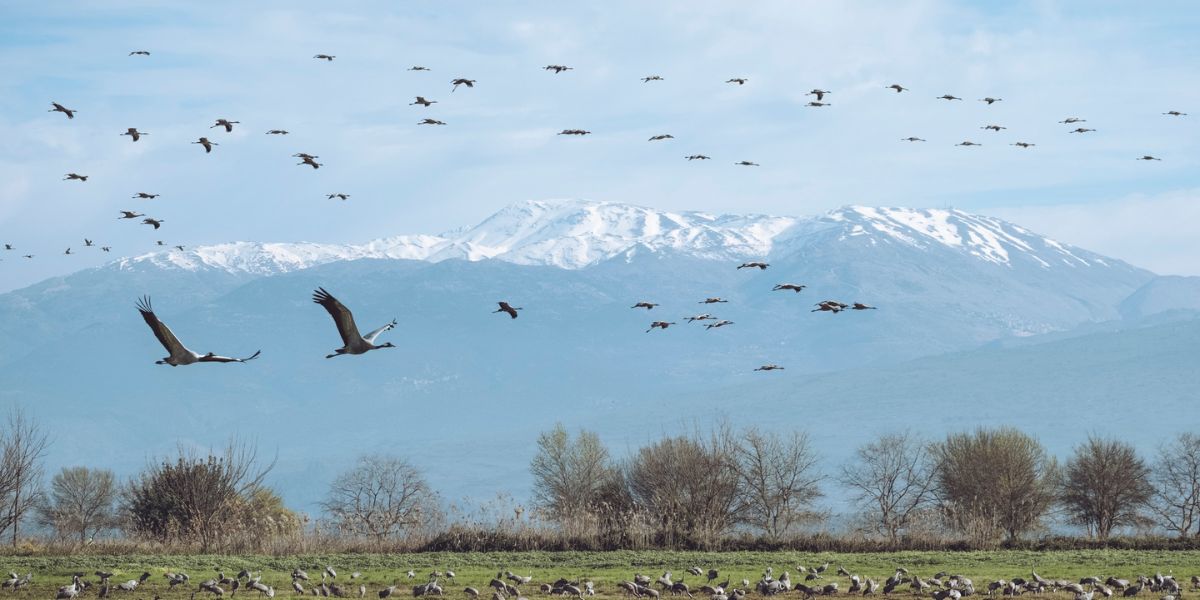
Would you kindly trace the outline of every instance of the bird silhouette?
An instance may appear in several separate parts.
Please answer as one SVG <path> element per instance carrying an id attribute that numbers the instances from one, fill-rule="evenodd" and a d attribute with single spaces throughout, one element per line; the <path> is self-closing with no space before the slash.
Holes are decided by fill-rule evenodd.
<path id="1" fill-rule="evenodd" d="M 831 91 L 823 90 L 818 88 L 814 88 L 814 89 L 804 95 L 812 95 L 816 96 L 817 101 L 823 101 L 825 95 L 831 94 Z"/>
<path id="2" fill-rule="evenodd" d="M 754 369 L 754 371 L 767 371 L 780 370 L 784 370 L 784 367 L 779 366 L 774 364 L 767 364 Z"/>
<path id="3" fill-rule="evenodd" d="M 452 85 L 452 94 L 460 85 L 464 85 L 469 88 L 473 88 L 473 87 L 477 80 L 462 78 L 456 78 L 451 81 Z"/>
<path id="4" fill-rule="evenodd" d="M 79 111 L 73 109 L 69 109 L 62 105 L 56 102 L 51 102 L 53 108 L 47 112 L 60 112 L 66 115 L 70 119 L 74 119 L 74 114 Z"/>
<path id="5" fill-rule="evenodd" d="M 132 219 L 144 216 L 143 214 L 132 211 L 127 211 L 121 210 L 122 216 L 117 219 Z"/>
<path id="6" fill-rule="evenodd" d="M 914 142 L 923 142 L 927 141 L 925 139 L 913 136 L 911 136 L 906 138 L 902 138 L 901 141 Z"/>
<path id="7" fill-rule="evenodd" d="M 222 127 L 228 132 L 232 132 L 233 128 L 233 124 L 237 124 L 241 121 L 231 121 L 224 118 L 220 118 L 216 120 L 214 125 L 210 126 L 210 128 Z"/>
<path id="8" fill-rule="evenodd" d="M 364 336 L 360 334 L 351 311 L 322 287 L 318 287 L 313 294 L 313 302 L 322 306 L 331 316 L 343 342 L 343 346 L 324 358 L 329 358 L 349 354 L 355 355 L 382 348 L 395 348 L 394 344 L 389 342 L 381 345 L 374 345 L 375 341 L 379 335 L 394 328 L 398 324 L 395 319 Z"/>
<path id="9" fill-rule="evenodd" d="M 893 84 L 884 87 L 891 89 L 896 90 L 896 93 L 900 93 L 909 89 L 904 87 L 899 84 Z"/>
<path id="10" fill-rule="evenodd" d="M 137 307 L 139 312 L 156 337 L 168 352 L 168 356 L 155 363 L 176 366 L 194 364 L 199 362 L 238 363 L 245 363 L 258 357 L 261 351 L 257 351 L 252 355 L 245 358 L 235 358 L 218 356 L 211 352 L 201 355 L 186 348 L 176 337 L 172 332 L 154 313 L 148 295 L 138 300 Z"/>
<path id="11" fill-rule="evenodd" d="M 949 101 L 957 100 L 961 101 L 963 99 L 949 94 L 944 94 L 944 95 L 937 97 L 937 99 L 941 99 Z"/>
<path id="12" fill-rule="evenodd" d="M 426 118 L 419 122 L 418 121 L 418 125 L 446 125 L 446 123 L 442 121 L 436 119 L 430 118 Z"/>
<path id="13" fill-rule="evenodd" d="M 798 293 L 802 291 L 807 286 L 796 284 L 786 283 L 784 284 L 778 284 L 773 287 L 772 291 L 790 290 Z"/>
<path id="14" fill-rule="evenodd" d="M 653 321 L 650 326 L 646 331 L 647 334 L 657 328 L 665 331 L 669 326 L 677 324 L 673 322 L 657 321 Z"/>
<path id="15" fill-rule="evenodd" d="M 64 176 L 63 180 L 75 180 L 85 182 L 88 180 L 88 176 L 75 173 L 68 173 Z"/>
<path id="16" fill-rule="evenodd" d="M 1016 146 L 1022 148 L 1028 148 L 1036 146 L 1037 145 L 1033 143 L 1023 142 L 1017 142 L 1010 145 Z"/>
<path id="17" fill-rule="evenodd" d="M 749 161 L 743 160 L 735 163 L 733 164 L 740 166 L 761 166 L 757 163 L 756 163 Z"/>
<path id="18" fill-rule="evenodd" d="M 152 225 L 155 230 L 159 229 L 164 221 L 159 219 L 149 218 L 144 218 L 141 224 Z"/>
<path id="19" fill-rule="evenodd" d="M 518 315 L 517 311 L 524 310 L 520 307 L 514 307 L 505 301 L 499 301 L 498 304 L 499 308 L 491 312 L 496 313 L 505 312 L 513 319 L 517 319 Z"/>
<path id="20" fill-rule="evenodd" d="M 743 85 L 749 80 L 746 78 L 732 78 L 728 80 L 727 79 L 726 83 L 734 83 L 739 85 Z"/>
<path id="21" fill-rule="evenodd" d="M 199 144 L 203 146 L 206 153 L 210 153 L 213 146 L 219 145 L 218 143 L 212 142 L 205 137 L 201 137 L 196 141 L 190 143 L 195 144 Z"/>
<path id="22" fill-rule="evenodd" d="M 313 56 L 314 59 L 319 59 L 326 60 L 327 62 L 331 62 L 337 57 L 333 55 L 322 54 L 318 54 Z"/>
<path id="23" fill-rule="evenodd" d="M 140 199 L 154 199 L 160 196 L 160 194 L 155 194 L 142 192 L 138 192 L 131 198 Z"/>
<path id="24" fill-rule="evenodd" d="M 267 130 L 266 134 L 271 135 L 287 135 L 290 133 L 286 130 L 278 129 L 272 129 L 268 131 Z"/>
<path id="25" fill-rule="evenodd" d="M 149 51 L 141 50 L 130 51 L 129 56 L 133 56 L 137 55 L 142 56 L 149 56 L 150 52 Z"/>
<path id="26" fill-rule="evenodd" d="M 430 71 L 430 69 L 426 67 L 417 65 L 419 66 L 413 66 L 406 70 L 410 71 Z"/>
<path id="27" fill-rule="evenodd" d="M 568 66 L 560 65 L 548 65 L 542 68 L 548 71 L 553 71 L 557 74 L 569 70 L 573 70 L 573 68 Z"/>
<path id="28" fill-rule="evenodd" d="M 1141 157 L 1136 160 L 1149 161 L 1161 161 L 1161 159 L 1150 155 L 1145 155 Z"/>
<path id="29" fill-rule="evenodd" d="M 661 81 L 664 79 L 660 76 L 656 75 L 647 76 L 640 79 L 645 83 L 652 81 Z"/>
<path id="30" fill-rule="evenodd" d="M 314 170 L 319 168 L 323 165 L 321 163 L 317 163 L 313 158 L 304 157 L 300 163 L 295 163 L 298 165 L 307 165 L 311 166 Z"/>
<path id="31" fill-rule="evenodd" d="M 327 199 L 332 199 L 336 198 L 344 201 L 351 197 L 349 194 L 341 193 L 333 193 L 331 194 L 327 194 Z"/>
<path id="32" fill-rule="evenodd" d="M 586 130 L 578 129 L 565 129 L 558 133 L 558 135 L 570 135 L 581 136 L 588 135 L 592 132 Z"/>
<path id="33" fill-rule="evenodd" d="M 827 300 L 817 304 L 817 308 L 809 312 L 831 312 L 836 313 L 849 308 L 849 305 L 840 302 L 829 300 Z"/>
<path id="34" fill-rule="evenodd" d="M 737 271 L 744 268 L 758 268 L 761 270 L 765 270 L 770 266 L 769 263 L 760 262 L 754 261 L 756 262 L 747 262 L 743 263 L 737 267 Z"/>
<path id="35" fill-rule="evenodd" d="M 986 103 L 990 105 L 1003 100 L 1001 98 L 986 97 L 984 98 L 978 100 Z"/>
<path id="36" fill-rule="evenodd" d="M 130 136 L 132 141 L 135 142 L 139 141 L 140 137 L 144 135 L 149 135 L 145 132 L 140 132 L 134 127 L 129 127 L 125 132 L 119 135 L 126 136 Z"/>
<path id="37" fill-rule="evenodd" d="M 638 302 L 630 308 L 644 308 L 649 310 L 655 307 L 660 305 L 656 303 L 646 302 Z"/>
<path id="38" fill-rule="evenodd" d="M 699 154 L 690 155 L 685 157 L 688 161 L 699 160 L 708 160 L 712 158 L 706 155 Z"/>
<path id="39" fill-rule="evenodd" d="M 674 136 L 670 134 L 658 134 L 650 137 L 648 141 L 657 141 L 669 139 L 674 139 Z"/>
<path id="40" fill-rule="evenodd" d="M 1162 113 L 1163 115 L 1179 117 L 1177 116 L 1187 116 L 1187 113 L 1179 112 L 1181 111 L 1172 110 L 1167 112 Z"/>
<path id="41" fill-rule="evenodd" d="M 428 100 L 422 96 L 416 96 L 414 101 L 408 105 L 421 105 L 425 107 L 430 107 L 433 103 L 437 103 L 437 101 Z"/>

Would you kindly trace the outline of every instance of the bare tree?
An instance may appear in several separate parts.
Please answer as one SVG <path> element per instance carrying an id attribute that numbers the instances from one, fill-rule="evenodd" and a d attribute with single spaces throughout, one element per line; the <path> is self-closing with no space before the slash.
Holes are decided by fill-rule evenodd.
<path id="1" fill-rule="evenodd" d="M 81 544 L 102 530 L 116 526 L 115 503 L 117 495 L 117 487 L 114 474 L 109 470 L 80 467 L 64 468 L 53 477 L 46 499 L 38 508 L 40 525 L 52 528 L 63 538 L 76 537 Z"/>
<path id="2" fill-rule="evenodd" d="M 1117 440 L 1106 440 L 1090 436 L 1088 441 L 1076 448 L 1074 455 L 1065 466 L 1060 501 L 1073 522 L 1084 527 L 1090 534 L 1102 540 L 1108 539 L 1114 529 L 1123 526 L 1134 526 L 1143 522 L 1141 510 L 1150 497 L 1150 488 L 1146 475 L 1146 466 L 1131 445 Z"/>
<path id="3" fill-rule="evenodd" d="M 199 542 L 201 551 L 206 552 L 222 541 L 240 503 L 260 490 L 267 475 L 275 463 L 259 468 L 256 448 L 233 437 L 221 455 L 210 452 L 205 456 L 181 448 L 176 459 L 150 466 L 137 478 L 129 483 L 125 493 L 124 508 L 132 532 L 165 541 L 176 539 Z"/>
<path id="4" fill-rule="evenodd" d="M 1172 442 L 1161 447 L 1151 473 L 1152 494 L 1148 506 L 1151 512 L 1158 517 L 1162 526 L 1168 530 L 1182 537 L 1193 536 L 1200 537 L 1200 436 L 1189 432 L 1178 435 Z"/>
<path id="5" fill-rule="evenodd" d="M 727 431 L 721 430 L 705 436 L 667 438 L 640 449 L 628 464 L 626 477 L 632 497 L 640 510 L 654 518 L 660 544 L 670 546 L 688 542 L 706 546 L 737 523 L 738 494 L 740 490 L 733 442 Z"/>
<path id="6" fill-rule="evenodd" d="M 935 479 L 939 505 L 948 523 L 978 541 L 994 541 L 999 534 L 1004 534 L 1010 541 L 1039 526 L 1056 499 L 1057 465 L 1037 440 L 1013 428 L 981 429 L 973 433 L 953 434 L 936 447 L 938 466 Z"/>
<path id="7" fill-rule="evenodd" d="M 537 442 L 537 452 L 532 460 L 530 469 L 534 479 L 534 503 L 546 511 L 549 517 L 567 532 L 577 534 L 593 521 L 593 511 L 601 488 L 608 480 L 612 467 L 607 450 L 595 433 L 581 430 L 573 440 L 562 424 L 556 424 L 555 428 L 540 435 Z"/>
<path id="8" fill-rule="evenodd" d="M 876 531 L 895 544 L 899 542 L 901 535 L 919 515 L 933 504 L 936 465 L 926 443 L 908 432 L 883 435 L 878 440 L 858 447 L 855 458 L 843 466 L 840 479 L 841 483 L 852 491 L 853 500 L 862 512 L 868 516 Z"/>
<path id="9" fill-rule="evenodd" d="M 821 516 L 814 508 L 814 503 L 822 494 L 819 485 L 822 478 L 816 467 L 818 456 L 811 448 L 807 434 L 796 431 L 784 437 L 775 432 L 765 432 L 753 427 L 745 431 L 734 447 L 736 466 L 742 489 L 739 495 L 739 513 L 743 521 L 761 531 L 771 539 L 778 539 L 802 522 L 819 520 Z"/>
<path id="10" fill-rule="evenodd" d="M 366 455 L 359 458 L 354 468 L 338 476 L 331 485 L 327 499 L 322 505 L 342 531 L 379 540 L 391 538 L 419 528 L 429 519 L 434 518 L 438 510 L 435 495 L 418 469 L 402 458 L 380 455 Z"/>
<path id="11" fill-rule="evenodd" d="M 11 541 L 14 548 L 18 543 L 20 523 L 24 517 L 40 503 L 42 494 L 40 486 L 43 475 L 42 461 L 48 446 L 48 438 L 37 423 L 27 417 L 19 406 L 10 412 L 5 429 L 0 432 L 0 534 L 11 528 Z"/>

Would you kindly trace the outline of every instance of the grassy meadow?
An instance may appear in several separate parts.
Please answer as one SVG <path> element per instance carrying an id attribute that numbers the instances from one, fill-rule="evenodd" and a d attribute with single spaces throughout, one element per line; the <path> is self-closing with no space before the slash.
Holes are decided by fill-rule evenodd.
<path id="1" fill-rule="evenodd" d="M 409 598 L 407 570 L 418 573 L 413 583 L 423 582 L 432 570 L 454 570 L 454 581 L 441 580 L 447 596 L 464 598 L 463 587 L 470 585 L 483 591 L 499 569 L 533 577 L 533 583 L 521 590 L 526 597 L 542 596 L 535 585 L 561 578 L 594 580 L 599 597 L 620 597 L 616 582 L 640 573 L 657 577 L 666 569 L 695 588 L 706 579 L 687 575 L 687 567 L 717 568 L 722 581 L 727 577 L 737 586 L 743 578 L 756 581 L 767 566 L 773 567 L 777 577 L 787 570 L 797 582 L 796 565 L 813 566 L 830 563 L 822 582 L 840 581 L 843 591 L 850 585 L 845 577 L 836 576 L 836 567 L 881 581 L 901 565 L 915 574 L 927 578 L 940 571 L 968 575 L 981 590 L 993 579 L 1025 576 L 1035 569 L 1042 577 L 1077 580 L 1084 576 L 1132 578 L 1140 574 L 1173 574 L 1188 589 L 1190 576 L 1200 573 L 1200 551 L 1153 551 L 1119 550 L 1037 551 L 1001 550 L 969 552 L 825 553 L 776 552 L 701 552 L 667 551 L 447 553 L 300 555 L 294 556 L 142 555 L 14 556 L 0 557 L 0 569 L 21 574 L 33 572 L 34 585 L 16 592 L 4 591 L 0 595 L 24 598 L 53 598 L 57 587 L 69 583 L 72 572 L 84 572 L 89 580 L 96 569 L 114 571 L 113 583 L 137 578 L 144 570 L 153 576 L 134 592 L 115 592 L 112 597 L 139 600 L 159 596 L 165 599 L 189 597 L 201 581 L 222 572 L 232 577 L 243 568 L 262 575 L 264 583 L 275 587 L 279 596 L 291 596 L 290 571 L 300 566 L 316 581 L 326 564 L 338 571 L 338 580 L 357 597 L 358 584 L 365 584 L 372 599 L 379 588 L 398 582 Z M 162 573 L 183 571 L 191 576 L 192 583 L 169 591 Z M 908 587 L 892 596 L 912 597 Z M 240 589 L 238 596 L 259 594 Z M 362 574 L 357 580 L 349 577 L 355 570 Z M 1158 598 L 1147 590 L 1142 596 Z M 84 595 L 94 597 L 96 587 Z"/>

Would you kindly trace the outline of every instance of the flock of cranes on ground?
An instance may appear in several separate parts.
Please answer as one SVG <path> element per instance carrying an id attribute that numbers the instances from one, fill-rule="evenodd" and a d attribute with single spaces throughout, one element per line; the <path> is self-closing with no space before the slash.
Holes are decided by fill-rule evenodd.
<path id="1" fill-rule="evenodd" d="M 392 343 L 374 344 L 379 335 L 396 327 L 396 320 L 363 336 L 359 332 L 350 311 L 328 292 L 319 288 L 312 299 L 325 308 L 333 318 L 344 344 L 326 358 L 350 354 L 362 354 L 372 350 L 395 347 Z M 187 349 L 155 315 L 147 297 L 138 302 L 138 309 L 156 336 L 170 354 L 156 363 L 175 366 L 206 362 L 246 362 L 257 357 L 259 352 L 244 358 L 234 358 L 208 353 L 202 355 Z M 813 312 L 839 313 L 846 310 L 862 311 L 876 308 L 859 302 L 848 304 L 834 300 L 825 300 L 815 305 Z M 147 216 L 138 211 L 122 210 L 117 220 L 142 219 L 141 223 L 159 230 L 166 220 Z M 686 318 L 687 322 L 712 321 L 703 325 L 707 331 L 735 324 L 707 313 Z M 805 106 L 817 108 L 831 106 L 825 99 L 832 91 L 815 87 L 805 95 L 816 97 Z M 320 169 L 324 164 L 317 161 L 318 155 L 300 152 L 292 155 L 300 160 L 297 165 Z M 241 121 L 218 117 L 209 128 L 231 133 Z M 460 87 L 474 88 L 477 80 L 459 77 L 450 81 L 452 94 Z M 73 120 L 77 111 L 57 102 L 52 102 L 50 112 L 58 112 Z M 129 126 L 121 135 L 128 136 L 134 144 L 150 133 Z M 202 136 L 190 143 L 200 145 L 208 155 L 220 144 Z M 497 313 L 505 313 L 515 320 L 521 309 L 501 300 Z M 666 330 L 677 322 L 654 320 L 646 331 Z M 551 64 L 542 69 L 559 75 L 574 68 L 566 65 Z M 806 286 L 783 282 L 772 289 L 801 292 Z M 411 106 L 429 107 L 439 102 L 417 95 Z M 583 136 L 591 134 L 587 129 L 563 129 L 558 135 Z M 63 180 L 88 182 L 88 175 L 71 172 L 64 176 Z M 736 267 L 765 270 L 769 265 L 763 262 L 748 262 Z M 731 77 L 725 83 L 742 87 L 750 81 L 747 77 Z M 417 125 L 447 125 L 443 120 L 424 117 Z M 136 192 L 132 198 L 152 200 L 160 196 L 156 193 Z M 1087 121 L 1078 117 L 1069 117 L 1058 123 L 1076 126 Z M 651 136 L 648 141 L 657 142 L 674 139 L 673 135 L 665 133 Z M 898 83 L 884 86 L 898 94 L 911 90 Z M 995 132 L 1006 130 L 1005 125 L 985 124 L 980 129 Z M 351 194 L 339 192 L 325 195 L 329 199 L 348 200 Z M 710 160 L 710 156 L 702 154 L 685 155 L 687 161 Z M 316 54 L 312 58 L 332 63 L 337 56 L 328 54 Z M 665 81 L 659 74 L 640 78 L 643 83 Z M 783 370 L 779 365 L 767 364 L 753 370 L 758 371 Z M 1004 99 L 988 96 L 978 100 L 990 106 Z M 963 100 L 949 93 L 934 98 L 950 102 Z M 1079 125 L 1069 133 L 1084 134 L 1096 130 Z M 1020 141 L 1011 144 L 1024 149 L 1035 147 L 1035 143 Z M 633 308 L 653 309 L 657 303 L 639 302 Z M 288 135 L 288 129 L 269 129 L 268 135 Z M 755 161 L 741 160 L 733 164 L 739 166 L 760 166 Z M 1162 114 L 1171 117 L 1183 117 L 1188 113 L 1172 110 Z M 983 145 L 970 140 L 965 140 L 955 145 L 965 147 Z M 150 56 L 149 50 L 135 50 L 129 56 Z M 910 136 L 901 140 L 909 142 L 926 142 L 922 137 Z M 725 303 L 722 298 L 707 298 L 702 304 Z M 418 64 L 407 70 L 416 72 L 431 70 Z M 1157 161 L 1162 159 L 1151 155 L 1143 155 L 1138 160 Z M 85 238 L 85 247 L 94 247 L 92 240 Z M 12 244 L 4 244 L 7 251 L 16 250 Z M 100 246 L 103 252 L 111 251 L 110 246 Z M 76 254 L 69 246 L 64 254 Z M 184 246 L 176 244 L 175 249 L 182 251 Z M 25 253 L 24 258 L 32 259 L 34 255 Z M 160 239 L 156 245 L 166 246 Z"/>
<path id="2" fill-rule="evenodd" d="M 905 595 L 936 600 L 955 600 L 978 595 L 1009 597 L 1050 593 L 1070 594 L 1076 600 L 1100 600 L 1114 597 L 1135 598 L 1147 593 L 1160 594 L 1160 600 L 1179 600 L 1184 590 L 1172 574 L 1139 575 L 1135 579 L 1084 577 L 1077 581 L 1044 578 L 1035 571 L 1028 577 L 994 580 L 977 589 L 971 578 L 942 571 L 926 579 L 901 567 L 883 581 L 855 574 L 840 566 L 834 575 L 826 575 L 829 563 L 811 568 L 796 566 L 798 580 L 794 584 L 788 571 L 775 578 L 773 568 L 767 567 L 755 583 L 744 577 L 738 585 L 716 570 L 692 566 L 685 571 L 688 575 L 706 578 L 704 583 L 691 586 L 668 571 L 656 579 L 636 572 L 632 579 L 615 582 L 614 591 L 628 598 L 660 599 L 662 595 L 713 600 L 740 600 L 748 596 L 786 596 L 794 592 L 805 600 L 818 596 L 860 595 L 871 596 Z M 202 593 L 218 597 L 235 596 L 240 589 L 268 598 L 276 597 L 276 588 L 262 581 L 262 574 L 243 570 L 232 578 L 222 572 L 197 584 L 193 590 L 187 573 L 167 571 L 164 575 L 168 591 L 191 589 L 191 599 Z M 289 573 L 293 595 L 365 599 L 369 591 L 365 576 L 357 570 L 349 575 L 349 582 L 339 582 L 335 568 L 325 565 L 317 582 L 301 567 Z M 98 599 L 143 590 L 152 574 L 145 572 L 138 578 L 111 585 L 112 572 L 96 571 L 97 583 L 84 580 L 85 573 L 74 573 L 70 584 L 58 587 L 55 600 L 76 600 L 96 586 Z M 527 600 L 520 586 L 533 586 L 533 577 L 502 569 L 483 589 L 491 588 L 491 600 Z M 559 580 L 538 584 L 540 594 L 581 599 L 598 594 L 597 585 L 589 578 Z M 447 595 L 441 580 L 456 581 L 454 571 L 438 570 L 429 573 L 425 582 L 412 585 L 417 573 L 411 569 L 405 574 L 413 597 Z M 32 586 L 33 575 L 11 573 L 2 588 L 18 591 Z M 381 600 L 402 594 L 398 577 L 374 591 Z M 480 598 L 481 589 L 467 585 L 461 592 L 472 600 Z M 1191 590 L 1200 590 L 1200 575 L 1190 577 Z"/>

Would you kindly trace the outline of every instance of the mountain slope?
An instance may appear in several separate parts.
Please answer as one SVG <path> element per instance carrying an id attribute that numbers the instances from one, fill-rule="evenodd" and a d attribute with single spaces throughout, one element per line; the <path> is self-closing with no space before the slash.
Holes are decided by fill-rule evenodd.
<path id="1" fill-rule="evenodd" d="M 721 216 L 665 212 L 610 203 L 574 202 L 515 204 L 475 227 L 438 236 L 391 238 L 357 246 L 239 243 L 148 255 L 0 295 L 0 402 L 24 404 L 50 424 L 96 435 L 65 436 L 55 444 L 51 461 L 69 465 L 84 460 L 130 472 L 178 443 L 208 448 L 237 432 L 281 453 L 280 486 L 307 509 L 334 472 L 368 449 L 400 453 L 436 472 L 435 481 L 449 492 L 486 496 L 523 478 L 528 457 L 512 451 L 554 421 L 585 423 L 639 442 L 688 420 L 711 418 L 717 412 L 798 427 L 861 391 L 850 384 L 876 372 L 907 373 L 897 363 L 1014 340 L 1042 341 L 1041 332 L 1068 332 L 1120 317 L 1122 302 L 1156 280 L 1149 272 L 1038 236 L 1010 223 L 954 211 L 850 207 L 816 217 Z M 398 317 L 399 327 L 380 338 L 398 346 L 361 356 L 322 358 L 340 344 L 331 320 L 309 297 L 316 286 L 324 286 L 351 308 L 364 331 Z M 195 351 L 240 355 L 264 351 L 254 363 L 171 368 L 152 364 L 165 354 L 132 306 L 143 293 L 153 296 L 160 317 Z M 854 418 L 890 426 L 940 416 L 890 405 L 878 413 L 859 411 Z M 867 302 L 879 310 L 813 313 L 813 304 L 824 299 Z M 776 380 L 786 382 L 787 398 L 811 398 L 811 404 L 789 406 L 754 386 Z M 711 331 L 684 318 L 702 312 L 735 324 Z M 492 312 L 500 299 L 524 308 L 517 320 Z M 864 368 L 835 386 L 811 376 Z M 769 361 L 786 366 L 783 373 L 754 373 L 751 369 Z M 809 286 L 803 292 L 773 291 L 773 285 L 789 281 Z M 768 270 L 735 268 L 747 259 L 767 259 Z M 678 323 L 665 331 L 645 332 L 653 319 Z M 639 300 L 661 304 L 650 311 L 630 307 Z M 1141 374 L 1111 368 L 1135 381 Z M 1068 403 L 1086 401 L 1063 390 Z M 701 304 L 716 295 L 729 302 Z M 936 392 L 909 387 L 913 395 Z"/>
<path id="2" fill-rule="evenodd" d="M 598 430 L 619 454 L 663 433 L 728 416 L 734 422 L 810 430 L 831 469 L 856 445 L 876 432 L 912 428 L 931 436 L 974 424 L 1010 424 L 1031 430 L 1059 452 L 1105 424 L 1108 415 L 1127 414 L 1135 397 L 1154 414 L 1183 414 L 1196 400 L 1200 374 L 1190 366 L 1200 343 L 1200 323 L 1194 322 L 1062 340 L 1021 348 L 991 348 L 822 375 L 805 375 L 801 358 L 811 356 L 804 337 L 854 359 L 857 324 L 826 330 L 817 321 L 882 315 L 815 315 L 798 337 L 791 331 L 701 330 L 695 325 L 644 334 L 650 315 L 608 296 L 608 280 L 550 268 L 455 261 L 437 264 L 360 261 L 250 282 L 217 300 L 178 312 L 161 303 L 162 318 L 195 349 L 245 353 L 264 347 L 264 355 L 255 363 L 172 368 L 152 364 L 163 352 L 132 309 L 113 323 L 77 332 L 74 343 L 93 358 L 81 366 L 49 346 L 0 370 L 0 402 L 25 404 L 43 422 L 80 428 L 93 434 L 57 438 L 50 466 L 81 463 L 111 466 L 126 475 L 177 445 L 210 448 L 235 433 L 255 439 L 266 453 L 277 451 L 281 460 L 274 481 L 294 505 L 311 511 L 333 475 L 361 452 L 392 452 L 412 457 L 449 499 L 490 497 L 497 490 L 525 493 L 531 439 L 557 421 Z M 384 337 L 400 346 L 357 357 L 321 358 L 340 343 L 329 317 L 306 297 L 316 281 L 327 286 L 354 310 L 363 327 L 374 327 L 399 314 L 403 325 Z M 510 285 L 517 285 L 536 297 L 516 321 L 478 309 Z M 1148 451 L 1165 432 L 1163 428 L 1134 428 L 1121 434 Z M 787 371 L 755 374 L 752 367 L 781 355 Z M 586 297 L 594 314 L 585 319 L 570 299 Z"/>

